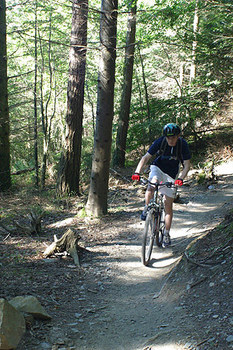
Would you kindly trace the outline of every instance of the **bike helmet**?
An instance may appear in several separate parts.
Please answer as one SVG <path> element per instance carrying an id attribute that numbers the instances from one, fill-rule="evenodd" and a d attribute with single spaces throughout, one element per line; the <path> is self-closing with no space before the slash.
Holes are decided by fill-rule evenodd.
<path id="1" fill-rule="evenodd" d="M 169 123 L 165 125 L 163 131 L 163 135 L 165 136 L 169 136 L 167 137 L 172 136 L 178 135 L 182 132 L 181 131 L 180 127 L 176 124 L 172 123 Z"/>

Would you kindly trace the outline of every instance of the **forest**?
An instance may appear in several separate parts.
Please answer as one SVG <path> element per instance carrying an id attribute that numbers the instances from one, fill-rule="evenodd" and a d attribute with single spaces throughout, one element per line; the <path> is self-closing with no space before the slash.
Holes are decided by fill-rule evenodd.
<path id="1" fill-rule="evenodd" d="M 55 3 L 49 0 L 0 0 L 0 184 L 0 190 L 5 191 L 16 186 L 19 181 L 44 190 L 48 184 L 54 184 L 60 193 L 81 195 L 88 188 L 86 213 L 96 216 L 107 214 L 107 201 L 109 172 L 134 165 L 156 137 L 160 136 L 164 125 L 169 122 L 176 122 L 181 126 L 184 137 L 190 142 L 194 160 L 197 155 L 197 145 L 206 135 L 221 128 L 231 132 L 232 125 L 227 124 L 221 117 L 221 109 L 229 106 L 232 90 L 232 61 L 233 7 L 231 0 L 176 0 L 134 1 L 87 0 L 59 1 Z"/>
<path id="2" fill-rule="evenodd" d="M 233 85 L 233 0 L 69 0 L 0 0 L 0 349 L 37 350 L 84 350 L 88 349 L 117 350 L 215 350 L 232 349 L 233 339 L 232 295 L 233 195 L 233 131 L 232 127 L 233 111 L 232 91 Z M 144 204 L 146 187 L 131 180 L 139 160 L 147 151 L 154 140 L 160 137 L 166 123 L 178 123 L 191 151 L 191 168 L 174 202 L 174 219 L 171 229 L 171 245 L 165 249 L 151 245 L 149 266 L 144 266 L 141 260 L 143 235 L 146 226 L 140 217 Z M 36 302 L 44 310 L 43 314 L 15 306 L 18 299 Z"/>

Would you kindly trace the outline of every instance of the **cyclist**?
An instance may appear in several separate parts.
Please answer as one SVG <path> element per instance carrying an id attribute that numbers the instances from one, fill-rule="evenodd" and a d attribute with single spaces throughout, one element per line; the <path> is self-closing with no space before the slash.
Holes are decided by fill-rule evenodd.
<path id="1" fill-rule="evenodd" d="M 134 174 L 132 176 L 132 180 L 140 181 L 140 174 L 142 170 L 149 161 L 151 161 L 153 156 L 155 157 L 150 167 L 149 181 L 158 183 L 171 182 L 178 186 L 182 186 L 184 178 L 185 178 L 189 170 L 191 157 L 188 144 L 184 139 L 180 137 L 181 131 L 180 127 L 176 124 L 170 123 L 164 126 L 163 131 L 163 136 L 154 141 L 146 154 L 141 159 L 138 164 Z M 176 195 L 176 188 L 161 187 L 160 191 L 165 197 L 164 203 L 165 207 L 165 229 L 163 235 L 163 239 L 162 246 L 165 248 L 171 244 L 170 231 L 173 214 L 173 202 Z M 145 206 L 140 219 L 145 221 L 149 202 L 153 197 L 155 188 L 149 184 L 145 194 Z M 180 172 L 180 164 L 182 163 L 184 168 Z"/>

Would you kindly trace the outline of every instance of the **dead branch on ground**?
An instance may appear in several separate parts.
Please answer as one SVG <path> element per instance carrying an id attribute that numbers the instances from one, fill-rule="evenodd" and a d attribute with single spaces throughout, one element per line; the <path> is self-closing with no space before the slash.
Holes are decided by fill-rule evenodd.
<path id="1" fill-rule="evenodd" d="M 129 183 L 132 182 L 124 176 L 120 174 L 120 173 L 115 170 L 111 168 L 110 167 L 110 172 L 114 175 L 121 178 L 123 180 Z"/>

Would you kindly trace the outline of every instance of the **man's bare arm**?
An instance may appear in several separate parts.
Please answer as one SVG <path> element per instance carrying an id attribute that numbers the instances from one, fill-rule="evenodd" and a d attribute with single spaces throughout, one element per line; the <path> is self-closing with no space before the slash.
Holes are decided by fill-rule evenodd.
<path id="1" fill-rule="evenodd" d="M 190 160 L 184 160 L 184 166 L 182 171 L 179 176 L 179 178 L 184 180 L 184 179 L 187 175 L 190 168 Z"/>
<path id="2" fill-rule="evenodd" d="M 151 154 L 147 152 L 141 159 L 139 162 L 135 171 L 135 173 L 141 174 L 141 173 L 143 169 L 152 157 L 152 155 Z"/>

